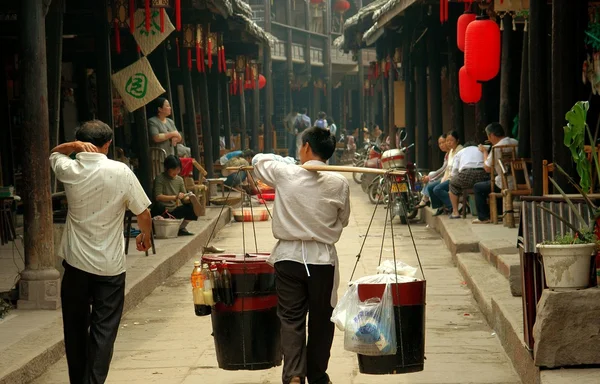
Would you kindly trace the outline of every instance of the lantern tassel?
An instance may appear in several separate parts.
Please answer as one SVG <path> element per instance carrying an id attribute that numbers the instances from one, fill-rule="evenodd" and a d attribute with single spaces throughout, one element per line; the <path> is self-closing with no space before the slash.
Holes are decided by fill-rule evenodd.
<path id="1" fill-rule="evenodd" d="M 196 53 L 196 68 L 198 73 L 202 72 L 202 67 L 201 62 L 202 64 L 202 58 L 200 54 L 200 46 L 198 41 L 196 41 L 196 47 L 195 45 Z"/>
<path id="2" fill-rule="evenodd" d="M 175 9 L 176 27 L 177 31 L 180 31 L 181 29 L 181 0 L 175 0 Z"/>
<path id="3" fill-rule="evenodd" d="M 145 0 L 145 27 L 147 32 L 150 32 L 151 26 L 151 15 L 150 4 L 150 0 Z"/>
<path id="4" fill-rule="evenodd" d="M 191 48 L 188 48 L 187 53 L 187 65 L 189 70 L 191 71 L 192 69 L 192 52 Z"/>
<path id="5" fill-rule="evenodd" d="M 223 45 L 221 51 L 222 56 L 222 60 L 223 72 L 226 72 L 227 70 L 227 66 L 225 52 L 225 48 Z"/>
<path id="6" fill-rule="evenodd" d="M 118 20 L 116 20 L 114 21 L 114 25 L 115 31 L 114 29 L 115 37 L 115 45 L 116 51 L 119 55 L 121 52 L 120 32 L 119 24 Z"/>
<path id="7" fill-rule="evenodd" d="M 243 75 L 242 77 L 241 75 L 239 81 L 238 79 L 239 87 L 239 94 L 241 95 L 244 91 L 244 83 L 245 83 Z"/>
<path id="8" fill-rule="evenodd" d="M 444 11 L 443 0 L 440 0 L 440 7 L 439 11 L 440 15 L 440 23 L 443 24 L 444 20 Z"/>
<path id="9" fill-rule="evenodd" d="M 212 69 L 212 40 L 209 36 L 207 44 L 208 67 L 210 69 Z"/>
<path id="10" fill-rule="evenodd" d="M 164 8 L 160 8 L 160 32 L 163 33 L 164 33 L 165 19 L 165 13 Z"/>
<path id="11" fill-rule="evenodd" d="M 200 56 L 201 72 L 205 72 L 206 71 L 205 66 L 204 55 L 204 51 L 202 47 L 200 45 Z"/>
<path id="12" fill-rule="evenodd" d="M 180 49 L 179 40 L 180 39 L 176 38 L 176 47 L 177 63 L 178 69 L 180 66 Z"/>
<path id="13" fill-rule="evenodd" d="M 504 29 L 504 24 L 503 17 L 501 17 L 500 20 L 501 20 L 500 23 L 500 30 L 503 31 Z"/>
<path id="14" fill-rule="evenodd" d="M 135 29 L 135 0 L 129 0 L 129 22 L 130 32 L 133 36 Z"/>
<path id="15" fill-rule="evenodd" d="M 136 45 L 137 54 L 138 53 L 142 52 L 141 51 L 141 49 L 140 45 Z"/>

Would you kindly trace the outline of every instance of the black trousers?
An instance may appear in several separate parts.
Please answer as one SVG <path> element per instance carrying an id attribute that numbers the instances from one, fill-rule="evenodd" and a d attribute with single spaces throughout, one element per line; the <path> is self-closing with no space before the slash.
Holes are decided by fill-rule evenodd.
<path id="1" fill-rule="evenodd" d="M 61 287 L 62 310 L 63 316 L 65 344 L 69 375 L 71 384 L 103 384 L 107 377 L 124 305 L 125 279 L 125 273 L 115 276 L 100 276 L 88 273 L 75 268 L 63 261 L 65 269 Z"/>
<path id="2" fill-rule="evenodd" d="M 307 378 L 309 384 L 326 384 L 330 381 L 327 372 L 334 332 L 334 325 L 330 320 L 333 310 L 330 301 L 334 277 L 334 266 L 326 265 L 308 265 L 310 273 L 309 277 L 303 264 L 292 261 L 280 261 L 275 264 L 276 283 L 278 300 L 278 314 L 281 324 L 281 338 L 284 360 L 282 380 L 284 384 L 288 384 L 293 377 Z M 306 336 L 306 321 L 308 311 L 308 342 Z"/>
<path id="3" fill-rule="evenodd" d="M 199 218 L 195 214 L 192 204 L 184 203 L 168 213 L 177 219 L 182 219 L 191 221 L 195 221 Z M 153 202 L 151 209 L 151 214 L 153 217 L 158 216 L 169 217 L 164 214 L 166 207 L 160 202 Z"/>

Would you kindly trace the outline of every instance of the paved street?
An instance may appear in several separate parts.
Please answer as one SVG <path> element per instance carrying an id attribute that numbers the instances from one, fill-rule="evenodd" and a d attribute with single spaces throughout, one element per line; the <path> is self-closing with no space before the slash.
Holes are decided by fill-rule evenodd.
<path id="1" fill-rule="evenodd" d="M 423 263 L 427 280 L 426 362 L 424 372 L 382 377 L 359 374 L 355 355 L 343 350 L 343 333 L 336 331 L 329 373 L 335 384 L 399 383 L 440 384 L 493 383 L 498 384 L 521 383 L 494 333 L 486 324 L 457 270 L 452 263 L 450 254 L 437 234 L 423 225 L 416 225 L 412 228 Z M 189 280 L 193 259 L 188 264 L 168 279 L 123 319 L 109 376 L 108 383 L 162 383 L 260 384 L 280 383 L 281 367 L 265 371 L 222 371 L 217 368 L 210 317 L 199 318 L 194 315 Z M 351 181 L 353 216 L 338 245 L 338 252 L 341 262 L 341 286 L 338 294 L 343 294 L 374 207 L 358 185 Z M 375 273 L 381 244 L 385 211 L 380 208 L 376 214 L 357 272 L 357 277 Z M 396 218 L 394 228 L 398 258 L 414 266 L 418 266 L 407 227 L 400 225 Z M 214 244 L 231 252 L 241 252 L 242 224 L 234 223 L 221 230 Z M 41 384 L 68 383 L 64 357 L 34 383 Z M 259 251 L 270 250 L 274 242 L 270 230 L 270 222 L 256 224 Z M 389 226 L 383 252 L 384 259 L 392 257 Z M 254 251 L 254 240 L 247 238 L 248 251 Z M 246 235 L 252 235 L 252 225 L 246 223 Z"/>

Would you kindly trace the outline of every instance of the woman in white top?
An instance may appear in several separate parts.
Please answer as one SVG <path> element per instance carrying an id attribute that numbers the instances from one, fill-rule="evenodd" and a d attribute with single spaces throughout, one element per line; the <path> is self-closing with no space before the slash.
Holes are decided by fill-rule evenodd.
<path id="1" fill-rule="evenodd" d="M 451 219 L 457 219 L 461 218 L 458 208 L 459 203 L 459 199 L 464 190 L 473 188 L 476 183 L 489 180 L 489 176 L 484 168 L 484 156 L 477 146 L 473 143 L 468 143 L 459 153 L 455 154 L 453 167 L 451 174 L 449 188 L 449 196 L 451 201 L 452 207 Z"/>
<path id="2" fill-rule="evenodd" d="M 449 195 L 449 180 L 453 167 L 455 155 L 460 152 L 464 147 L 460 144 L 458 132 L 454 131 L 447 132 L 446 143 L 446 147 L 448 151 L 448 159 L 445 172 L 440 184 L 439 184 L 433 188 L 433 192 L 430 196 L 432 207 L 438 209 L 435 215 L 437 216 L 447 212 L 448 213 L 452 211 L 452 206 Z"/>

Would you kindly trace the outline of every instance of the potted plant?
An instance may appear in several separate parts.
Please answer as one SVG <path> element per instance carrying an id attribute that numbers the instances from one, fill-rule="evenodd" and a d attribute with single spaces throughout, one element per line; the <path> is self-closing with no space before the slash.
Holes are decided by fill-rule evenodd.
<path id="1" fill-rule="evenodd" d="M 577 102 L 571 110 L 566 114 L 567 126 L 564 127 L 565 133 L 564 144 L 570 149 L 580 180 L 577 184 L 557 163 L 556 168 L 582 195 L 586 206 L 589 212 L 589 220 L 585 220 L 572 201 L 553 178 L 548 178 L 564 198 L 579 223 L 573 223 L 545 207 L 538 205 L 538 207 L 552 215 L 569 227 L 574 233 L 556 237 L 554 240 L 541 242 L 537 247 L 542 256 L 546 283 L 550 289 L 559 290 L 588 288 L 591 271 L 591 257 L 596 254 L 598 246 L 598 238 L 596 223 L 600 216 L 600 209 L 592 202 L 587 193 L 592 186 L 592 168 L 584 149 L 586 133 L 592 143 L 596 143 L 596 138 L 592 136 L 586 121 L 587 113 L 589 106 L 589 102 Z M 600 170 L 596 148 L 592 144 L 592 156 L 599 179 L 600 179 Z"/>

